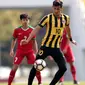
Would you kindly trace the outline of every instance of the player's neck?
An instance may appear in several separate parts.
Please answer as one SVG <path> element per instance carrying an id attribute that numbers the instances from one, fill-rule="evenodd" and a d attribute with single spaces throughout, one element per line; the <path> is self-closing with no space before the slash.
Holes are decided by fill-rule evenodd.
<path id="1" fill-rule="evenodd" d="M 24 29 L 28 29 L 28 25 L 22 25 L 23 30 Z"/>
<path id="2" fill-rule="evenodd" d="M 58 14 L 54 13 L 54 15 L 58 18 L 60 18 L 62 15 L 62 13 Z"/>

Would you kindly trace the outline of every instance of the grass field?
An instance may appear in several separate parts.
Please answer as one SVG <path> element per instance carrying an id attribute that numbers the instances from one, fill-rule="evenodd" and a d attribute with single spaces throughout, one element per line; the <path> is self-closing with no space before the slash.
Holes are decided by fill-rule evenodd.
<path id="1" fill-rule="evenodd" d="M 11 85 L 28 85 L 25 83 L 14 83 Z M 64 85 L 73 85 L 73 83 L 71 82 L 64 82 Z M 80 84 L 78 85 L 85 85 L 85 82 L 80 82 Z M 7 85 L 7 83 L 0 83 L 0 85 Z M 43 85 L 50 85 L 48 83 L 44 83 Z M 36 85 L 38 84 L 34 84 L 32 85 Z"/>

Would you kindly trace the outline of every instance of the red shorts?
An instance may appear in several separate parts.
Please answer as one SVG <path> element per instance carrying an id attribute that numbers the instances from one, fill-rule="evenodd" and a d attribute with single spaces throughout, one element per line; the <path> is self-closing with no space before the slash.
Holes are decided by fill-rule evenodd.
<path id="1" fill-rule="evenodd" d="M 33 51 L 26 52 L 20 51 L 22 50 L 17 50 L 14 58 L 14 62 L 13 63 L 18 65 L 21 64 L 21 63 L 25 56 L 27 59 L 27 63 L 29 64 L 33 64 L 35 60 L 36 57 Z"/>
<path id="2" fill-rule="evenodd" d="M 72 50 L 70 46 L 69 45 L 66 49 L 66 53 L 64 53 L 65 58 L 68 63 L 72 62 L 76 61 L 75 60 Z"/>

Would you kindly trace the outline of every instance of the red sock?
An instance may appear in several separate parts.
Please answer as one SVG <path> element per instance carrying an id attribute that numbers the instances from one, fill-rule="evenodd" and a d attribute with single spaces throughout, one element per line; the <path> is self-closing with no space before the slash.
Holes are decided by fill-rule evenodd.
<path id="1" fill-rule="evenodd" d="M 41 79 L 42 81 L 41 76 L 41 75 L 40 71 L 37 71 L 36 73 L 36 77 L 38 81 L 38 84 L 41 84 Z"/>
<path id="2" fill-rule="evenodd" d="M 63 82 L 64 80 L 64 76 L 63 76 L 60 78 L 60 82 Z"/>
<path id="3" fill-rule="evenodd" d="M 74 65 L 71 65 L 71 71 L 73 79 L 74 80 L 76 80 L 76 69 Z"/>
<path id="4" fill-rule="evenodd" d="M 8 80 L 8 85 L 12 85 L 11 84 L 15 76 L 15 72 L 17 71 L 11 70 Z"/>

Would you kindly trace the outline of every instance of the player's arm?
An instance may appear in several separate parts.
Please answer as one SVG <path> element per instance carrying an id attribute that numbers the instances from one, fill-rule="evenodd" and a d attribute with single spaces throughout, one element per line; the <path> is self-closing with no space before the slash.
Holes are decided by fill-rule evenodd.
<path id="1" fill-rule="evenodd" d="M 75 42 L 72 38 L 70 26 L 69 27 L 70 21 L 70 19 L 67 15 L 67 18 L 66 29 L 68 36 L 69 40 L 74 44 L 76 45 L 76 40 Z"/>
<path id="2" fill-rule="evenodd" d="M 38 46 L 37 42 L 35 38 L 31 39 L 33 40 L 33 49 L 35 54 L 37 54 L 38 50 Z"/>
<path id="3" fill-rule="evenodd" d="M 13 58 L 14 54 L 14 48 L 16 43 L 17 35 L 17 30 L 15 29 L 13 33 L 13 35 L 11 45 L 10 52 L 10 56 L 12 56 Z"/>
<path id="4" fill-rule="evenodd" d="M 16 39 L 14 38 L 13 37 L 11 44 L 10 52 L 10 56 L 12 56 L 13 58 L 14 54 L 14 48 L 16 43 Z"/>
<path id="5" fill-rule="evenodd" d="M 66 26 L 66 29 L 68 37 L 71 41 L 72 38 L 71 31 L 69 26 L 70 25 Z"/>
<path id="6" fill-rule="evenodd" d="M 76 41 L 75 42 L 72 38 L 71 31 L 69 26 L 70 25 L 66 26 L 66 30 L 68 35 L 69 40 L 74 44 L 76 45 L 77 44 Z"/>

